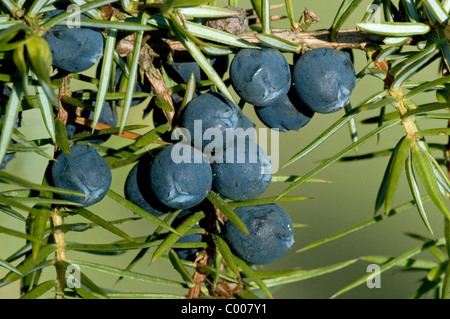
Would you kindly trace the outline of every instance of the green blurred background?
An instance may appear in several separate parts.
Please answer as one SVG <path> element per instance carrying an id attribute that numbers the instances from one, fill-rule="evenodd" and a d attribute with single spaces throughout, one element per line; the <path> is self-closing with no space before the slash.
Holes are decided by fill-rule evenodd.
<path id="1" fill-rule="evenodd" d="M 329 236 L 373 217 L 375 200 L 388 158 L 380 158 L 350 163 L 337 163 L 316 176 L 332 183 L 305 183 L 289 195 L 312 197 L 300 202 L 281 204 L 289 213 L 294 223 L 308 225 L 295 230 L 295 243 L 289 252 L 278 262 L 258 268 L 269 270 L 290 269 L 312 269 L 329 265 L 366 255 L 397 256 L 421 243 L 405 234 L 414 233 L 429 236 L 416 210 L 412 209 L 335 241 L 301 253 L 295 252 L 315 241 Z M 358 261 L 349 267 L 320 277 L 286 285 L 274 291 L 275 298 L 328 298 L 343 287 L 366 274 L 367 263 Z M 415 292 L 423 273 L 404 273 L 394 269 L 381 275 L 381 288 L 369 289 L 365 284 L 345 294 L 340 298 L 406 298 Z M 299 131 L 280 134 L 280 164 L 284 163 L 343 115 L 341 111 L 334 114 L 324 115 L 316 114 L 308 125 Z M 318 148 L 294 164 L 278 172 L 283 175 L 302 175 L 317 166 L 320 161 L 333 155 L 351 142 L 348 129 L 344 127 Z M 300 17 L 305 8 L 312 9 L 321 20 L 309 30 L 328 29 L 340 5 L 341 0 L 293 0 L 296 17 Z M 100 286 L 127 292 L 135 291 L 184 293 L 173 289 L 125 279 L 115 286 L 116 278 L 98 271 L 82 270 Z M 6 170 L 39 184 L 48 161 L 37 155 L 16 154 L 16 159 L 9 163 Z M 150 253 L 133 269 L 138 272 L 181 280 L 168 261 L 161 259 L 149 266 Z M 362 146 L 355 155 L 393 147 L 404 132 L 402 127 L 395 127 L 381 135 L 379 142 L 375 138 Z M 71 260 L 88 260 L 125 268 L 138 251 L 132 251 L 116 257 L 98 256 L 69 251 L 67 256 Z M 47 137 L 39 110 L 31 110 L 24 113 L 23 125 L 19 130 L 29 138 L 42 138 Z M 98 228 L 81 233 L 70 233 L 65 237 L 69 242 L 107 243 L 120 239 Z M 133 214 L 106 197 L 102 202 L 92 207 L 93 212 L 108 220 L 129 217 Z M 351 99 L 352 105 L 356 105 L 366 97 L 381 90 L 384 86 L 380 80 L 367 77 L 358 82 Z M 133 236 L 148 235 L 155 227 L 145 220 L 123 224 L 119 227 Z M 0 258 L 5 258 L 21 247 L 24 242 L 0 233 Z M 429 203 L 425 203 L 436 238 L 442 236 L 443 216 Z M 131 165 L 113 171 L 113 190 L 122 194 L 125 179 Z M 403 175 L 394 203 L 398 204 L 411 200 L 411 195 Z M 128 123 L 152 125 L 150 116 L 142 120 L 143 106 L 133 108 Z M 371 1 L 363 1 L 360 7 L 352 15 L 343 28 L 354 28 Z M 19 284 L 16 282 L 0 289 L 0 298 L 19 298 Z M 414 75 L 415 79 L 424 80 L 436 78 L 439 65 L 438 61 L 426 70 Z M 4 214 L 0 214 L 0 225 L 23 231 L 24 224 Z M 286 188 L 287 184 L 273 183 L 263 196 L 275 196 Z M 355 51 L 355 68 L 357 73 L 366 63 L 365 52 Z M 248 104 L 243 110 L 258 127 L 264 127 L 256 117 L 252 107 Z M 129 142 L 114 136 L 105 145 L 118 147 Z M 48 267 L 43 271 L 42 280 L 55 278 L 54 267 Z M 358 122 L 359 137 L 373 129 L 373 125 L 362 125 Z M 419 102 L 431 102 L 435 100 L 434 94 L 427 94 L 414 101 Z M 288 27 L 287 19 L 272 23 L 273 27 Z M 239 6 L 250 9 L 250 1 L 239 0 Z M 273 11 L 272 15 L 285 15 L 284 7 Z M 356 119 L 359 120 L 378 114 L 369 112 Z M 69 217 L 66 222 L 84 221 L 80 218 Z M 228 4 L 226 0 L 216 1 L 219 6 Z M 7 273 L 0 267 L 0 279 Z M 292 55 L 286 55 L 287 60 L 292 63 Z M 446 142 L 439 137 L 432 142 Z M 9 188 L 4 185 L 0 185 L 2 190 Z M 270 4 L 285 2 L 278 0 Z M 80 83 L 74 83 L 74 89 Z"/>

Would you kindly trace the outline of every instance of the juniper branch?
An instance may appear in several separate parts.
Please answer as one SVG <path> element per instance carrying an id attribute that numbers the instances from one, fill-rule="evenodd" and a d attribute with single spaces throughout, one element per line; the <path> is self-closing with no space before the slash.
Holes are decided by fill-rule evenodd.
<path id="1" fill-rule="evenodd" d="M 272 29 L 271 34 L 296 44 L 301 44 L 303 48 L 316 49 L 314 48 L 328 47 L 338 49 L 358 49 L 365 50 L 372 46 L 379 46 L 384 44 L 383 41 L 386 36 L 369 33 L 355 29 L 344 30 L 340 30 L 338 34 L 338 39 L 335 43 L 331 41 L 331 32 L 328 30 L 304 32 L 300 30 L 280 29 Z M 261 43 L 257 37 L 258 32 L 254 31 L 244 33 L 241 37 L 242 39 L 254 44 Z M 186 50 L 180 42 L 172 39 L 163 39 L 170 47 L 173 51 L 184 51 Z M 418 42 L 416 39 L 411 39 L 403 45 L 412 45 Z"/>

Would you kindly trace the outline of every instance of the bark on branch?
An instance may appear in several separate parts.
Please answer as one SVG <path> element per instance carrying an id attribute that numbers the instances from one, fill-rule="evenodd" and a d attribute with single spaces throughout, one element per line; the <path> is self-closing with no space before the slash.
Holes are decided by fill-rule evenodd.
<path id="1" fill-rule="evenodd" d="M 276 29 L 272 29 L 271 34 L 297 44 L 301 44 L 305 47 L 312 49 L 323 47 L 329 47 L 337 49 L 352 48 L 365 50 L 369 46 L 383 44 L 383 40 L 386 36 L 372 34 L 358 30 L 340 30 L 338 34 L 338 42 L 330 42 L 330 30 L 319 31 L 303 32 L 299 30 Z M 251 43 L 260 43 L 256 36 L 257 32 L 247 32 L 241 37 L 245 40 Z"/>
<path id="2" fill-rule="evenodd" d="M 271 34 L 296 44 L 300 44 L 305 48 L 313 49 L 323 47 L 329 47 L 337 49 L 344 49 L 348 48 L 365 50 L 371 46 L 384 44 L 383 39 L 387 36 L 373 34 L 354 29 L 348 30 L 340 30 L 338 34 L 338 39 L 335 43 L 330 41 L 330 30 L 304 32 L 300 30 L 278 29 L 272 29 Z M 246 32 L 240 37 L 243 39 L 253 44 L 261 43 L 257 37 L 258 32 Z M 178 41 L 169 39 L 165 39 L 165 42 L 169 44 L 172 50 L 179 51 L 184 51 L 186 50 L 182 44 Z M 409 41 L 404 44 L 412 44 L 412 40 Z"/>

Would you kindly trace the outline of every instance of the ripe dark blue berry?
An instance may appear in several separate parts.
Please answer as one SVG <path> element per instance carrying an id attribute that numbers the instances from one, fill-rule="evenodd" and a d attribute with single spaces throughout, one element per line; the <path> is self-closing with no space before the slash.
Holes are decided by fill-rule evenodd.
<path id="1" fill-rule="evenodd" d="M 57 25 L 50 28 L 43 37 L 49 44 L 53 60 L 53 65 L 70 73 L 77 73 L 85 71 L 92 67 L 100 59 L 103 54 L 104 38 L 99 29 L 83 28 L 72 28 L 62 25 Z M 62 10 L 57 10 L 46 15 L 45 18 L 51 18 L 63 12 Z M 87 16 L 81 15 L 82 18 L 88 18 Z"/>
<path id="2" fill-rule="evenodd" d="M 246 141 L 245 145 L 242 143 L 235 143 L 234 147 L 230 147 L 224 150 L 222 154 L 217 154 L 211 165 L 213 169 L 213 184 L 218 193 L 227 198 L 238 201 L 243 201 L 255 199 L 263 193 L 270 184 L 272 176 L 272 167 L 270 159 L 265 151 L 258 145 L 254 143 Z"/>
<path id="3" fill-rule="evenodd" d="M 237 128 L 242 126 L 242 118 L 241 111 L 221 93 L 212 92 L 203 94 L 192 100 L 185 109 L 181 125 L 189 131 L 193 145 L 204 148 L 209 143 L 216 138 L 223 137 L 222 144 L 225 147 L 230 139 L 234 138 L 233 131 Z M 208 129 L 215 129 L 214 131 L 210 130 L 208 132 L 220 134 L 221 136 L 212 135 L 210 136 L 205 135 Z"/>
<path id="4" fill-rule="evenodd" d="M 341 109 L 348 103 L 356 82 L 356 77 L 353 65 L 348 54 L 331 48 L 320 48 L 309 51 L 301 56 L 294 66 L 293 76 L 295 87 L 301 100 L 305 102 L 313 111 L 320 113 L 330 113 L 335 112 Z"/>
<path id="5" fill-rule="evenodd" d="M 152 190 L 150 180 L 150 168 L 157 152 L 158 151 L 153 150 L 141 157 L 128 174 L 125 184 L 124 194 L 127 199 L 148 212 L 158 217 L 159 217 L 171 211 L 171 209 L 160 202 L 157 198 Z"/>
<path id="6" fill-rule="evenodd" d="M 198 204 L 204 200 L 211 188 L 212 180 L 212 174 L 211 167 L 204 157 L 202 152 L 184 143 L 177 143 L 162 150 L 156 155 L 150 170 L 150 176 L 151 186 L 157 198 L 166 206 L 176 209 L 188 209 Z"/>
<path id="7" fill-rule="evenodd" d="M 87 197 L 61 194 L 60 196 L 62 199 L 71 201 L 79 204 L 83 207 L 90 206 L 102 200 L 108 191 L 110 187 L 112 179 L 111 172 L 107 164 L 92 146 L 79 144 L 81 145 L 75 145 L 70 148 L 71 155 L 69 156 L 61 152 L 56 158 L 56 160 L 51 167 L 51 179 L 54 186 L 65 189 L 76 191 L 91 196 Z"/>
<path id="8" fill-rule="evenodd" d="M 249 263 L 258 264 L 267 264 L 275 262 L 285 255 L 294 242 L 293 235 L 293 224 L 288 214 L 279 206 L 275 204 L 239 207 L 235 211 L 245 225 L 250 235 L 247 235 L 230 222 L 226 223 L 225 236 L 232 250 L 241 258 Z"/>
<path id="9" fill-rule="evenodd" d="M 282 96 L 274 102 L 274 105 L 263 107 L 259 107 L 255 106 L 255 111 L 259 119 L 268 127 L 272 129 L 277 129 L 281 132 L 285 132 L 293 130 L 298 130 L 306 125 L 311 119 L 314 113 L 296 96 L 296 92 L 291 89 L 290 94 Z"/>
<path id="10" fill-rule="evenodd" d="M 234 90 L 246 102 L 254 105 L 263 106 L 271 106 L 277 98 L 288 93 L 291 83 L 291 74 L 289 65 L 281 52 L 275 49 L 263 47 L 259 49 L 242 49 L 237 53 L 230 66 L 230 76 Z"/>

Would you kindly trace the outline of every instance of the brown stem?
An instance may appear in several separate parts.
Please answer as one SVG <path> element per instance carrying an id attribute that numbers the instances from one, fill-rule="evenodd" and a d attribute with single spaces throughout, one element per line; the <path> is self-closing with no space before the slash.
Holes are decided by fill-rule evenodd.
<path id="1" fill-rule="evenodd" d="M 57 248 L 55 254 L 55 261 L 54 265 L 56 270 L 58 286 L 56 288 L 55 299 L 64 299 L 63 293 L 66 282 L 65 276 L 66 268 L 63 263 L 66 261 L 65 246 L 65 234 L 61 231 L 54 231 L 53 236 Z M 62 102 L 62 97 L 70 93 L 69 82 L 70 81 L 69 76 L 65 76 L 59 89 L 59 105 L 57 117 L 62 120 L 65 125 L 68 122 L 72 109 L 65 109 L 69 107 Z M 53 227 L 56 228 L 63 225 L 63 218 L 60 212 L 60 206 L 54 205 L 50 208 Z M 59 146 L 55 143 L 55 153 L 59 152 Z"/>
<path id="2" fill-rule="evenodd" d="M 196 299 L 199 297 L 201 290 L 201 286 L 203 285 L 206 275 L 206 273 L 199 271 L 198 267 L 200 266 L 204 266 L 208 264 L 209 256 L 208 254 L 204 249 L 199 255 L 196 260 L 197 264 L 197 268 L 194 274 L 193 279 L 195 283 L 195 285 L 191 288 L 189 290 L 187 297 L 187 299 Z"/>
<path id="3" fill-rule="evenodd" d="M 75 119 L 75 123 L 76 123 L 93 128 L 92 127 L 93 125 L 93 121 L 89 119 L 82 117 L 78 117 Z M 123 131 L 121 135 L 120 136 L 128 139 L 137 140 L 142 135 L 128 131 Z M 113 127 L 107 124 L 102 123 L 98 122 L 95 128 L 97 130 L 108 129 Z M 119 133 L 114 133 L 114 135 L 119 135 Z"/>
<path id="4" fill-rule="evenodd" d="M 335 42 L 331 42 L 330 36 L 331 34 L 329 30 L 304 32 L 300 30 L 280 29 L 272 29 L 271 34 L 296 44 L 301 44 L 304 48 L 308 48 L 312 49 L 324 47 L 329 47 L 337 49 L 360 49 L 365 50 L 371 46 L 378 46 L 383 44 L 383 40 L 386 36 L 373 34 L 354 29 L 346 30 L 340 30 L 338 33 L 338 40 Z M 258 32 L 246 32 L 240 37 L 243 39 L 251 43 L 256 44 L 261 43 L 257 37 Z M 168 44 L 172 50 L 179 51 L 186 51 L 185 47 L 178 41 L 171 39 L 162 39 Z M 415 43 L 416 41 L 410 40 L 404 44 L 409 45 Z"/>
<path id="5" fill-rule="evenodd" d="M 377 35 L 372 34 L 357 30 L 340 30 L 338 34 L 338 40 L 335 42 L 331 42 L 330 37 L 331 33 L 327 30 L 323 31 L 317 31 L 303 32 L 299 30 L 276 29 L 272 29 L 271 34 L 296 44 L 300 44 L 305 47 L 312 49 L 324 47 L 329 47 L 337 49 L 351 48 L 362 49 L 364 50 L 372 45 L 380 45 L 385 36 Z M 260 43 L 256 36 L 258 32 L 248 32 L 241 37 L 251 43 Z"/>
<path id="6" fill-rule="evenodd" d="M 69 110 L 65 109 L 68 107 L 62 101 L 62 97 L 67 95 L 69 90 L 69 77 L 65 76 L 59 88 L 59 104 L 57 117 L 62 120 L 62 122 L 66 125 L 69 120 Z M 58 148 L 57 145 L 55 151 L 59 149 Z"/>
<path id="7" fill-rule="evenodd" d="M 63 262 L 67 261 L 66 260 L 65 247 L 65 235 L 63 231 L 54 231 L 53 235 L 57 249 L 56 248 L 55 265 L 55 269 L 56 269 L 58 285 L 56 289 L 55 299 L 64 299 L 63 291 L 65 287 L 66 281 L 65 275 L 66 269 Z M 60 210 L 58 206 L 53 206 L 51 209 L 51 215 L 54 228 L 63 225 L 63 219 L 60 213 Z"/>

